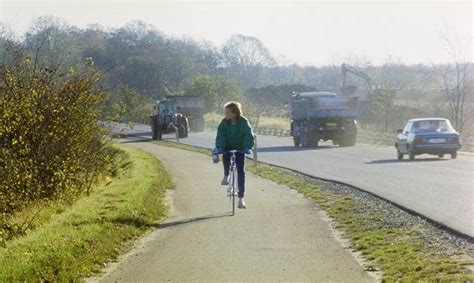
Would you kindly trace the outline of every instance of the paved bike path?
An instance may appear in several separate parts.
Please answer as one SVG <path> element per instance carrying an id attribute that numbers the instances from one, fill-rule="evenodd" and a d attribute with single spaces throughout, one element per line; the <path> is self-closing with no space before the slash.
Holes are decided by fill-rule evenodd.
<path id="1" fill-rule="evenodd" d="M 273 281 L 364 282 L 373 280 L 354 259 L 349 250 L 345 249 L 335 238 L 327 220 L 323 219 L 321 212 L 313 203 L 294 191 L 248 173 L 247 177 L 246 210 L 236 210 L 236 216 L 229 216 L 231 205 L 225 194 L 225 187 L 218 185 L 223 175 L 221 164 L 217 165 L 212 164 L 211 158 L 201 154 L 157 145 L 146 142 L 129 142 L 130 145 L 138 147 L 153 154 L 162 161 L 176 183 L 176 188 L 172 193 L 172 212 L 166 222 L 138 244 L 136 248 L 111 268 L 99 281 L 104 282 L 149 282 L 170 281 L 174 282 L 191 281 L 221 282 L 226 281 L 266 282 Z"/>

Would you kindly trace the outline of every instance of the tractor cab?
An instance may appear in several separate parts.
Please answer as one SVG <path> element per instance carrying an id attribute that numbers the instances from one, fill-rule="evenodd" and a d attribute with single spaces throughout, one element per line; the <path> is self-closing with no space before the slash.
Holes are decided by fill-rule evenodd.
<path id="1" fill-rule="evenodd" d="M 169 100 L 165 100 L 163 101 L 158 101 L 155 105 L 153 111 L 153 115 L 164 115 L 175 114 L 177 111 L 177 105 L 176 101 Z"/>
<path id="2" fill-rule="evenodd" d="M 177 105 L 176 101 L 166 100 L 162 101 L 158 101 L 155 105 L 153 111 L 153 116 L 158 117 L 161 123 L 168 125 L 169 124 L 173 122 L 174 122 L 175 114 L 177 114 Z"/>

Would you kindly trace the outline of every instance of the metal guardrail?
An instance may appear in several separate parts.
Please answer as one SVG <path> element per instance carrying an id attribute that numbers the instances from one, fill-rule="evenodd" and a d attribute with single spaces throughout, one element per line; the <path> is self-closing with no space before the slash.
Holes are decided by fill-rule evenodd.
<path id="1" fill-rule="evenodd" d="M 260 135 L 267 135 L 281 137 L 289 137 L 290 135 L 290 131 L 289 129 L 273 128 L 254 128 L 254 133 Z M 207 128 L 211 130 L 217 130 L 217 125 L 208 125 L 208 127 Z"/>
<path id="2" fill-rule="evenodd" d="M 357 143 L 377 144 L 378 145 L 393 145 L 395 144 L 396 136 L 394 135 L 389 134 L 385 133 L 379 133 L 363 131 L 358 131 L 357 136 Z"/>

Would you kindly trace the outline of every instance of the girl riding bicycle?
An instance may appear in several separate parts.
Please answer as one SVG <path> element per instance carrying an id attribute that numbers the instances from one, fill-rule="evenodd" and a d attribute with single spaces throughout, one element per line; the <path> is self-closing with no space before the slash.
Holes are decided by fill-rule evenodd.
<path id="1" fill-rule="evenodd" d="M 219 125 L 215 142 L 215 151 L 219 153 L 223 153 L 230 150 L 236 150 L 241 151 L 236 153 L 236 162 L 238 185 L 238 196 L 239 200 L 238 204 L 238 208 L 246 208 L 246 205 L 244 201 L 245 185 L 245 172 L 244 168 L 245 160 L 245 154 L 250 154 L 254 145 L 254 134 L 249 122 L 243 115 L 241 104 L 237 102 L 229 102 L 224 105 L 225 113 L 225 117 Z M 224 177 L 220 185 L 228 185 L 228 181 L 231 154 L 226 152 L 223 156 L 224 172 Z"/>

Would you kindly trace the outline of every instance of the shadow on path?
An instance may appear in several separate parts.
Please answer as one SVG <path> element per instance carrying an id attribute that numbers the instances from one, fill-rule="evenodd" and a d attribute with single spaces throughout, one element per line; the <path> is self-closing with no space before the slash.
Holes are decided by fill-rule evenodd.
<path id="1" fill-rule="evenodd" d="M 143 138 L 142 139 L 138 139 L 128 140 L 120 141 L 121 144 L 135 143 L 148 142 L 149 142 L 153 139 Z"/>
<path id="2" fill-rule="evenodd" d="M 259 147 L 258 150 L 259 153 L 272 152 L 287 152 L 304 151 L 317 150 L 328 149 L 335 148 L 332 146 L 322 146 L 315 148 L 309 148 L 290 146 L 275 146 L 273 147 Z"/>
<path id="3" fill-rule="evenodd" d="M 407 163 L 426 162 L 437 162 L 448 161 L 448 159 L 430 158 L 424 158 L 422 159 L 416 159 L 412 160 L 404 159 L 400 160 L 396 159 L 388 159 L 374 160 L 366 162 L 364 163 L 367 164 L 384 164 L 403 163 Z"/>
<path id="4" fill-rule="evenodd" d="M 123 135 L 121 136 L 128 137 L 136 137 L 151 136 L 151 131 L 137 132 L 128 132 L 126 131 L 119 134 Z"/>
<path id="5" fill-rule="evenodd" d="M 192 223 L 197 222 L 214 219 L 226 217 L 232 217 L 231 211 L 227 213 L 216 214 L 210 215 L 202 216 L 186 219 L 170 222 L 159 224 L 158 227 L 159 229 L 164 228 L 178 226 L 184 224 Z"/>
<path id="6" fill-rule="evenodd" d="M 226 213 L 216 214 L 200 216 L 186 219 L 169 222 L 167 222 L 160 224 L 151 224 L 147 222 L 140 218 L 126 217 L 118 217 L 112 220 L 113 223 L 121 225 L 130 225 L 138 227 L 151 227 L 160 229 L 164 228 L 177 226 L 185 224 L 193 223 L 198 222 L 214 219 L 226 217 L 232 217 L 232 214 L 230 212 Z"/>

